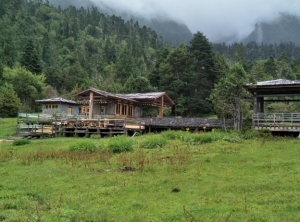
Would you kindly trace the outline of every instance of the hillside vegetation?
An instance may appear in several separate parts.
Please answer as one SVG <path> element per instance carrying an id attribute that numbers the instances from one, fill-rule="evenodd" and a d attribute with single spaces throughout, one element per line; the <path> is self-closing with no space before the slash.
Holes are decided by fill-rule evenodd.
<path id="1" fill-rule="evenodd" d="M 181 131 L 167 131 L 161 134 L 155 134 L 133 137 L 119 137 L 98 139 L 62 138 L 27 140 L 29 144 L 18 142 L 0 143 L 0 219 L 6 221 L 168 221 L 299 221 L 299 202 L 300 192 L 298 183 L 300 179 L 298 159 L 300 152 L 299 139 L 269 137 L 267 133 L 249 132 L 243 134 L 218 132 L 204 132 L 197 134 Z M 124 153 L 121 148 L 127 148 Z"/>
<path id="2" fill-rule="evenodd" d="M 235 43 L 231 45 L 210 43 L 204 33 L 199 32 L 195 33 L 189 44 L 181 44 L 175 48 L 164 42 L 152 28 L 141 26 L 139 22 L 132 19 L 128 20 L 115 15 L 102 14 L 94 5 L 89 8 L 71 6 L 63 8 L 50 5 L 48 1 L 38 0 L 29 1 L 23 0 L 14 1 L 0 1 L 0 69 L 0 117 L 15 117 L 18 112 L 40 112 L 41 107 L 36 104 L 36 100 L 61 96 L 72 100 L 75 93 L 91 86 L 106 91 L 114 93 L 139 93 L 155 91 L 166 92 L 172 98 L 175 103 L 168 115 L 173 116 L 197 117 L 209 114 L 216 114 L 220 117 L 241 119 L 251 117 L 252 103 L 249 95 L 242 89 L 243 85 L 259 81 L 275 79 L 300 79 L 300 52 L 299 47 L 292 43 L 284 43 L 277 45 L 259 44 L 251 42 L 246 45 Z M 277 112 L 299 112 L 299 106 L 292 101 L 287 107 L 284 103 L 275 105 L 272 103 L 265 105 L 266 111 Z M 154 112 L 146 110 L 143 114 L 155 116 Z M 239 89 L 239 93 L 233 93 L 235 89 Z"/>

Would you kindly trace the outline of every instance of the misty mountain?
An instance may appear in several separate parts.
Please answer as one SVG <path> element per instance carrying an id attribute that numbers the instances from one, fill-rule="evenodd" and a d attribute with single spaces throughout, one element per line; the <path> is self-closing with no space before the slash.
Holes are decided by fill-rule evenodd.
<path id="1" fill-rule="evenodd" d="M 300 17 L 294 15 L 286 14 L 282 13 L 278 18 L 272 21 L 268 22 L 260 22 L 256 24 L 254 30 L 248 37 L 243 40 L 243 43 L 255 42 L 260 44 L 261 43 L 274 44 L 274 43 L 278 44 L 282 42 L 287 43 L 292 42 L 296 44 L 296 45 L 300 45 Z"/>
<path id="2" fill-rule="evenodd" d="M 186 25 L 168 17 L 164 17 L 163 15 L 159 15 L 154 18 L 149 17 L 141 15 L 134 15 L 133 13 L 125 11 L 117 10 L 104 3 L 103 1 L 97 1 L 97 4 L 92 1 L 88 0 L 63 0 L 65 1 L 57 0 L 49 0 L 50 4 L 55 6 L 59 6 L 59 4 L 62 8 L 66 8 L 70 5 L 73 5 L 77 7 L 81 7 L 81 6 L 85 8 L 89 7 L 96 6 L 100 12 L 109 15 L 114 15 L 122 17 L 125 20 L 132 20 L 134 24 L 137 21 L 140 27 L 146 26 L 150 28 L 157 33 L 158 37 L 162 37 L 162 40 L 165 42 L 175 46 L 179 45 L 180 43 L 184 43 L 188 44 L 193 37 L 192 33 Z"/>

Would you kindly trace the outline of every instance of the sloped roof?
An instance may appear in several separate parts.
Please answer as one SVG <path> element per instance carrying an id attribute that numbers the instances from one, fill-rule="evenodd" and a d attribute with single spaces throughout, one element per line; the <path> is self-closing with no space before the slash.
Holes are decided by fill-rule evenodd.
<path id="1" fill-rule="evenodd" d="M 167 100 L 172 104 L 174 104 L 173 100 L 164 92 L 150 92 L 146 93 L 140 93 L 124 94 L 120 94 L 118 95 L 122 95 L 131 99 L 140 100 L 155 100 L 163 96 L 166 96 Z"/>
<path id="2" fill-rule="evenodd" d="M 87 89 L 79 92 L 74 95 L 75 97 L 80 95 L 84 95 L 84 94 L 88 95 L 90 91 L 91 91 L 99 95 L 103 96 L 107 98 L 118 99 L 134 102 L 139 102 L 145 100 L 155 100 L 163 96 L 164 96 L 167 98 L 167 102 L 174 104 L 173 100 L 164 92 L 156 92 L 142 93 L 122 94 L 117 94 L 111 93 L 104 91 L 91 87 Z"/>
<path id="3" fill-rule="evenodd" d="M 131 99 L 127 97 L 122 94 L 115 94 L 104 91 L 91 87 L 87 89 L 79 92 L 74 95 L 75 97 L 81 94 L 84 94 L 90 92 L 88 91 L 92 91 L 97 94 L 103 96 L 107 98 L 112 98 L 117 99 L 128 100 L 134 102 L 138 102 L 135 100 Z"/>
<path id="4" fill-rule="evenodd" d="M 66 103 L 73 104 L 77 104 L 76 102 L 72 100 L 68 100 L 61 97 L 56 97 L 58 98 L 52 98 L 40 100 L 36 100 L 36 102 L 41 103 Z"/>

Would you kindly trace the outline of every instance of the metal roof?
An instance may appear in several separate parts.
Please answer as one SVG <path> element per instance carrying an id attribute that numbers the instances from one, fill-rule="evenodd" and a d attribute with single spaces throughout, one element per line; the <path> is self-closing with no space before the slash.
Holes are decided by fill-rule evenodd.
<path id="1" fill-rule="evenodd" d="M 164 92 L 150 92 L 146 93 L 140 93 L 124 94 L 118 94 L 124 96 L 125 96 L 131 99 L 140 100 L 155 100 L 163 96 L 166 96 L 168 100 L 171 104 L 174 104 L 173 100 Z"/>
<path id="2" fill-rule="evenodd" d="M 41 100 L 36 100 L 36 102 L 43 103 L 64 103 L 77 104 L 76 102 L 72 100 L 68 100 L 61 97 L 56 97 L 58 98 L 52 98 Z"/>
<path id="3" fill-rule="evenodd" d="M 256 86 L 264 86 L 279 85 L 293 85 L 300 84 L 300 81 L 299 80 L 295 80 L 279 79 L 275 79 L 277 80 L 273 80 L 265 81 L 257 82 Z"/>

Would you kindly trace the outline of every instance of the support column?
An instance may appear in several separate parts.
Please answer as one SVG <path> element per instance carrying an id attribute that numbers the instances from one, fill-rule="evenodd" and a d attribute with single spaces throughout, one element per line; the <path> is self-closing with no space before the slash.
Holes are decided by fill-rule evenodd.
<path id="1" fill-rule="evenodd" d="M 161 99 L 161 105 L 159 109 L 159 117 L 162 118 L 163 116 L 164 100 L 164 96 L 162 96 Z"/>
<path id="2" fill-rule="evenodd" d="M 94 94 L 91 90 L 90 92 L 90 96 L 89 107 L 89 119 L 92 119 L 93 117 L 93 110 L 94 106 L 93 108 L 94 102 Z"/>
<path id="3" fill-rule="evenodd" d="M 264 97 L 259 97 L 259 101 L 258 99 L 259 105 L 259 112 L 262 113 L 264 112 Z"/>
<path id="4" fill-rule="evenodd" d="M 253 97 L 254 99 L 254 103 L 253 108 L 254 114 L 257 114 L 258 110 L 258 105 L 257 96 L 255 92 Z"/>

